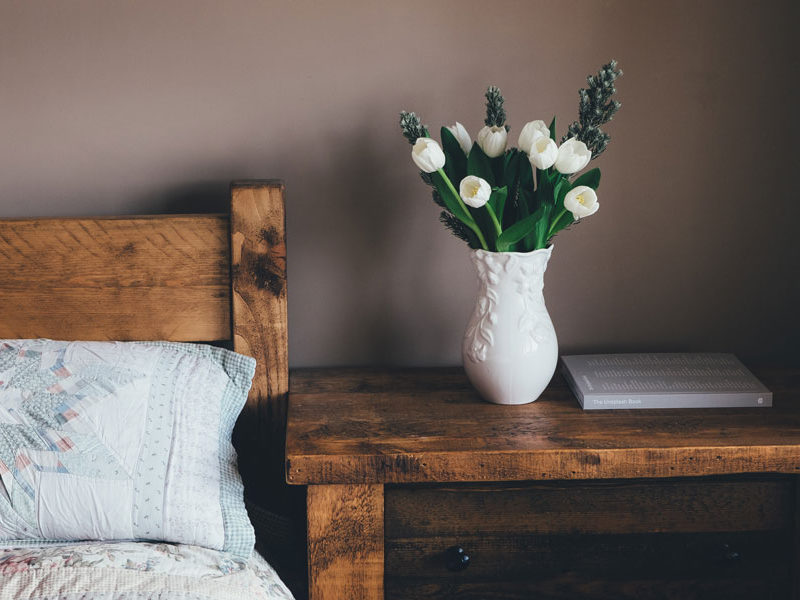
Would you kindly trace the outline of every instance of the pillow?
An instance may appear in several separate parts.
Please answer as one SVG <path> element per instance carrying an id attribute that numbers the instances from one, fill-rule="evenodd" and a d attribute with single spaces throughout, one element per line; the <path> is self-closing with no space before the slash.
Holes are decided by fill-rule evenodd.
<path id="1" fill-rule="evenodd" d="M 232 428 L 245 402 L 255 370 L 255 359 L 223 349 L 204 345 L 161 342 L 70 342 L 46 340 L 0 340 L 0 545 L 8 547 L 35 543 L 83 540 L 158 540 L 208 547 L 248 558 L 254 547 L 254 534 L 244 506 L 242 485 L 231 440 Z"/>

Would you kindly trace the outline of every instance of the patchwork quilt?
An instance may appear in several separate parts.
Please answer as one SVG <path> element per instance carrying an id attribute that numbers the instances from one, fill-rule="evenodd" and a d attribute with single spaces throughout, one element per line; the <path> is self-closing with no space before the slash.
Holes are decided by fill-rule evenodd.
<path id="1" fill-rule="evenodd" d="M 139 542 L 88 542 L 80 544 L 0 550 L 0 600 L 292 600 L 292 595 L 269 565 L 256 553 L 247 561 L 230 554 L 194 546 Z"/>
<path id="2" fill-rule="evenodd" d="M 160 540 L 225 550 L 244 558 L 251 556 L 255 537 L 244 507 L 242 486 L 231 441 L 232 428 L 245 402 L 255 367 L 255 359 L 210 346 L 161 342 L 66 342 L 47 340 L 0 340 L 0 548 L 44 541 L 103 540 Z"/>

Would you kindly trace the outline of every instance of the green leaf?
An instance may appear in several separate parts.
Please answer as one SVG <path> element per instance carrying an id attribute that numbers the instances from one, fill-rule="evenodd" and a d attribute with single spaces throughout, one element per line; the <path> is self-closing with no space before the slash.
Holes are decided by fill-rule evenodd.
<path id="1" fill-rule="evenodd" d="M 501 188 L 495 188 L 492 193 L 488 202 L 495 211 L 498 220 L 502 225 L 503 219 L 503 214 L 508 194 L 508 188 L 504 186 Z"/>
<path id="2" fill-rule="evenodd" d="M 449 129 L 442 127 L 440 132 L 442 141 L 442 145 L 446 160 L 444 169 L 451 181 L 456 182 L 460 182 L 467 173 L 467 158 L 463 150 L 455 137 Z"/>
<path id="3" fill-rule="evenodd" d="M 505 156 L 504 161 L 504 181 L 507 192 L 507 197 L 506 204 L 510 199 L 512 206 L 516 201 L 518 192 L 520 172 L 519 169 L 520 159 L 520 155 L 526 156 L 516 149 L 512 148 Z M 498 214 L 499 219 L 504 228 L 511 225 L 515 221 L 513 211 L 509 211 L 507 216 L 505 210 L 503 215 Z M 504 216 L 508 224 L 504 223 Z"/>
<path id="4" fill-rule="evenodd" d="M 549 237 L 550 238 L 554 237 L 557 233 L 561 231 L 573 223 L 574 223 L 574 215 L 569 211 L 564 212 L 558 219 L 551 227 L 551 233 Z"/>
<path id="5" fill-rule="evenodd" d="M 543 212 L 542 216 L 536 223 L 534 227 L 535 241 L 535 246 L 529 250 L 533 250 L 545 248 L 547 240 L 547 235 L 550 223 L 551 205 L 549 204 L 543 204 L 541 208 Z"/>
<path id="6" fill-rule="evenodd" d="M 493 187 L 495 186 L 499 187 L 505 182 L 505 158 L 511 151 L 507 151 L 504 155 L 489 159 L 494 177 L 494 182 Z"/>
<path id="7" fill-rule="evenodd" d="M 467 207 L 475 223 L 482 233 L 489 246 L 490 250 L 493 246 L 494 241 L 497 237 L 497 233 L 495 228 L 486 208 L 484 207 L 477 208 Z"/>
<path id="8" fill-rule="evenodd" d="M 480 177 L 488 182 L 490 186 L 495 187 L 495 178 L 490 159 L 483 151 L 480 147 L 477 142 L 474 142 L 467 161 L 467 174 Z"/>
<path id="9" fill-rule="evenodd" d="M 562 210 L 564 199 L 567 194 L 573 187 L 567 179 L 560 176 L 553 192 L 554 204 L 557 210 Z"/>
<path id="10" fill-rule="evenodd" d="M 453 196 L 453 192 L 444 180 L 439 172 L 435 172 L 431 174 L 433 182 L 437 190 L 447 209 L 457 218 L 468 226 L 474 224 L 472 217 L 464 211 L 458 199 Z"/>
<path id="11" fill-rule="evenodd" d="M 550 136 L 553 141 L 556 141 L 556 117 L 554 116 L 550 124 L 549 128 L 550 132 Z"/>
<path id="12" fill-rule="evenodd" d="M 532 193 L 534 190 L 534 183 L 533 168 L 529 160 L 520 159 L 519 164 L 519 185 L 524 189 Z"/>
<path id="13" fill-rule="evenodd" d="M 534 214 L 530 215 L 519 221 L 504 231 L 498 238 L 496 244 L 496 248 L 498 252 L 506 252 L 510 250 L 511 246 L 518 242 L 531 232 L 542 218 L 544 214 L 544 207 L 540 207 Z"/>
<path id="14" fill-rule="evenodd" d="M 582 175 L 575 180 L 572 185 L 572 189 L 578 186 L 587 186 L 595 190 L 599 187 L 601 176 L 600 168 L 593 168 Z"/>
<path id="15" fill-rule="evenodd" d="M 513 186 L 515 181 L 518 177 L 518 168 L 519 158 L 521 153 L 515 148 L 511 148 L 504 156 L 504 164 L 503 168 L 505 179 L 505 184 L 510 190 Z"/>

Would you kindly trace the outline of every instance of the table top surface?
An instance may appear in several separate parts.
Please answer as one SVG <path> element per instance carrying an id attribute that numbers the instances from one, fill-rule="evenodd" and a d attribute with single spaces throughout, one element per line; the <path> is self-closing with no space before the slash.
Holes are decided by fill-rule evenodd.
<path id="1" fill-rule="evenodd" d="M 481 400 L 460 368 L 388 370 L 364 369 L 305 369 L 292 371 L 287 430 L 286 480 L 293 484 L 456 482 L 465 481 L 513 481 L 547 479 L 588 479 L 691 476 L 755 472 L 800 473 L 800 368 L 752 369 L 773 393 L 773 407 L 763 408 L 665 409 L 583 411 L 559 374 L 536 402 L 518 406 L 492 405 Z"/>

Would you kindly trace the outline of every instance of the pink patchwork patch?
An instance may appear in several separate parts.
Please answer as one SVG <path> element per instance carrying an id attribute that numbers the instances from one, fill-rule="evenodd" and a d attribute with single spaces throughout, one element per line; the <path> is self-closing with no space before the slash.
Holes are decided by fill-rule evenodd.
<path id="1" fill-rule="evenodd" d="M 56 393 L 60 393 L 64 391 L 63 387 L 59 384 L 53 384 L 47 388 L 47 391 L 54 394 Z"/>
<path id="2" fill-rule="evenodd" d="M 66 451 L 74 447 L 73 442 L 69 438 L 63 437 L 56 441 L 56 446 L 62 451 Z"/>
<path id="3" fill-rule="evenodd" d="M 62 367 L 54 371 L 54 374 L 60 377 L 68 377 L 72 374 L 71 373 L 66 367 Z"/>
<path id="4" fill-rule="evenodd" d="M 27 455 L 21 453 L 16 456 L 15 461 L 15 465 L 18 470 L 23 470 L 32 464 L 30 460 Z"/>
<path id="5" fill-rule="evenodd" d="M 66 421 L 70 420 L 78 416 L 78 413 L 73 410 L 74 409 L 70 409 L 62 413 L 62 415 Z"/>

